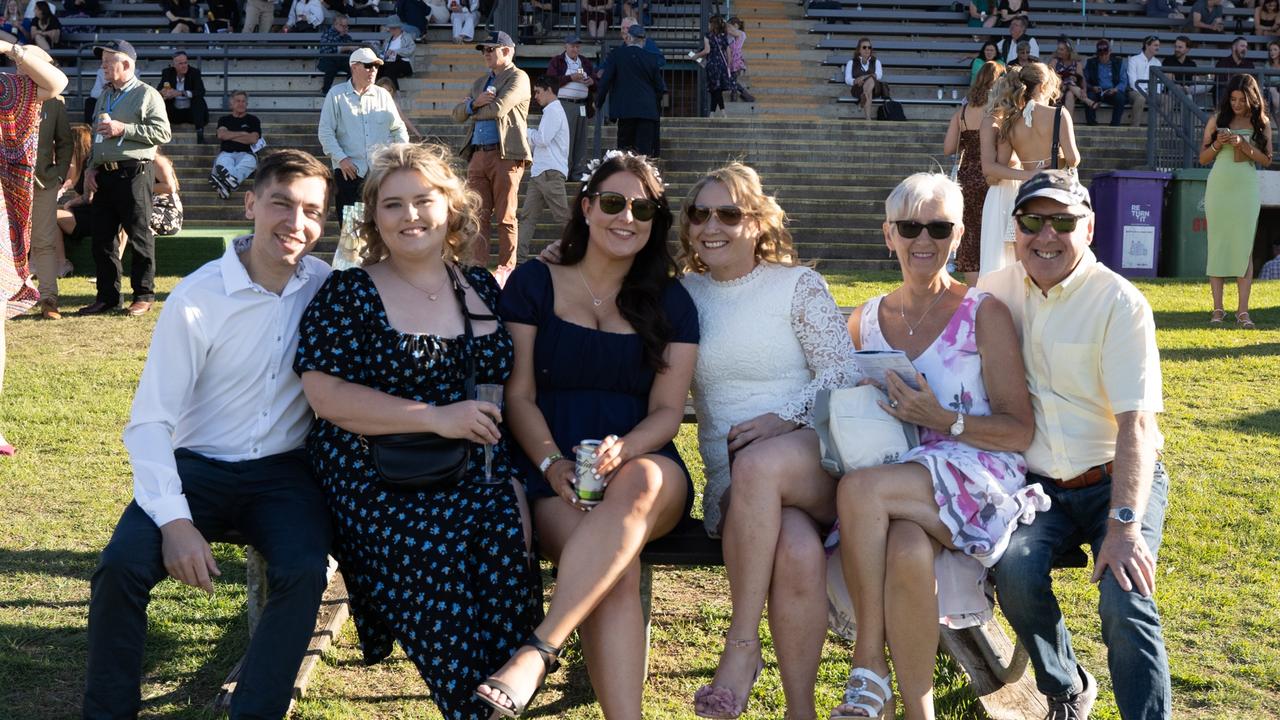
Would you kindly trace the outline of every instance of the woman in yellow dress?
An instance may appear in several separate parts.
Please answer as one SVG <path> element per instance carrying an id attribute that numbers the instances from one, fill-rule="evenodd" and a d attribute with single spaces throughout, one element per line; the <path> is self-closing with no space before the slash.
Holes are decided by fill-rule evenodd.
<path id="1" fill-rule="evenodd" d="M 1255 167 L 1266 168 L 1272 161 L 1271 131 L 1257 83 L 1251 75 L 1239 74 L 1231 78 L 1220 100 L 1217 114 L 1206 125 L 1199 161 L 1202 165 L 1212 164 L 1206 187 L 1205 200 L 1208 240 L 1207 270 L 1213 303 L 1210 325 L 1221 325 L 1225 317 L 1223 302 L 1224 278 L 1236 278 L 1238 293 L 1237 326 L 1243 329 L 1255 329 L 1247 309 L 1253 273 L 1251 256 L 1260 208 L 1259 184 Z"/>

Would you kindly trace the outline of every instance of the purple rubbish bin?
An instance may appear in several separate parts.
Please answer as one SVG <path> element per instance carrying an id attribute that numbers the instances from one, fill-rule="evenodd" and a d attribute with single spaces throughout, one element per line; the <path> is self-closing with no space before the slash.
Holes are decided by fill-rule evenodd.
<path id="1" fill-rule="evenodd" d="M 1112 171 L 1095 176 L 1090 186 L 1090 193 L 1095 215 L 1093 250 L 1100 262 L 1125 277 L 1153 277 L 1157 274 L 1160 246 L 1165 187 L 1171 179 L 1171 174 L 1162 172 L 1128 171 Z"/>

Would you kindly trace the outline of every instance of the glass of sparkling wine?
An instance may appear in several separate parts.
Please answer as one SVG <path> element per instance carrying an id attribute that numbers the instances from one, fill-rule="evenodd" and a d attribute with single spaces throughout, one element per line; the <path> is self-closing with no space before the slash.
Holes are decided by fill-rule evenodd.
<path id="1" fill-rule="evenodd" d="M 476 384 L 476 400 L 495 404 L 501 409 L 503 398 L 503 385 L 497 384 Z M 493 478 L 492 467 L 494 445 L 485 443 L 484 448 L 485 472 L 485 484 L 496 484 L 500 480 Z"/>

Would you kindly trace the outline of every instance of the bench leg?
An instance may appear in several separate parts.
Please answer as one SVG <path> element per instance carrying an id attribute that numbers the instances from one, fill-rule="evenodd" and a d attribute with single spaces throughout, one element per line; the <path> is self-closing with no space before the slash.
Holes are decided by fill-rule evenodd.
<path id="1" fill-rule="evenodd" d="M 652 584 L 653 571 L 651 565 L 647 563 L 641 563 L 640 587 L 642 610 L 645 632 L 644 645 L 645 649 L 644 670 L 644 679 L 647 680 L 648 665 L 651 634 Z"/>
<path id="2" fill-rule="evenodd" d="M 1024 718 L 1043 717 L 1047 711 L 1045 700 L 1036 688 L 1030 673 L 1025 672 L 1028 658 L 1025 650 L 1020 644 L 1016 646 L 993 619 L 978 627 L 956 630 L 942 628 L 940 643 L 943 649 L 955 659 L 969 677 L 971 686 L 990 720 L 1020 720 Z"/>

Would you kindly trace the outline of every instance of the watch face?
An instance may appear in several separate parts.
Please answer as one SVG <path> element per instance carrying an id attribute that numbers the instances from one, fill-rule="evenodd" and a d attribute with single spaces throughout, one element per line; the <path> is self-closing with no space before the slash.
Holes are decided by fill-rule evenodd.
<path id="1" fill-rule="evenodd" d="M 1120 522 L 1127 523 L 1135 522 L 1136 518 L 1134 511 L 1130 508 L 1124 507 L 1116 510 L 1115 512 L 1115 516 Z"/>

